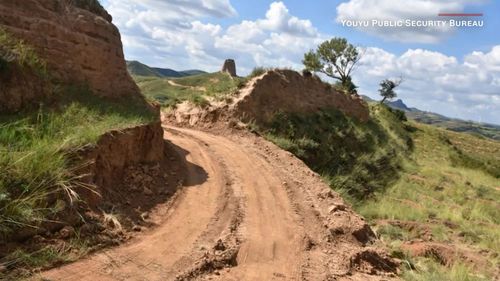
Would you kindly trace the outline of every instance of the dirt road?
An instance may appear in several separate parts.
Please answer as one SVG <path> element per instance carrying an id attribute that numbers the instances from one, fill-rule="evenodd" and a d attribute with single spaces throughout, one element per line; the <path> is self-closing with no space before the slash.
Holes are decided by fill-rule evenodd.
<path id="1" fill-rule="evenodd" d="M 83 260 L 42 273 L 42 277 L 49 280 L 252 280 L 386 280 L 395 266 L 390 261 L 379 254 L 377 249 L 365 246 L 374 235 L 361 218 L 352 212 L 337 195 L 331 192 L 325 184 L 299 160 L 258 137 L 238 136 L 218 136 L 194 130 L 168 127 L 165 136 L 176 148 L 180 156 L 185 157 L 188 178 L 172 205 L 164 210 L 159 210 L 162 220 L 159 226 L 124 245 L 91 256 Z"/>

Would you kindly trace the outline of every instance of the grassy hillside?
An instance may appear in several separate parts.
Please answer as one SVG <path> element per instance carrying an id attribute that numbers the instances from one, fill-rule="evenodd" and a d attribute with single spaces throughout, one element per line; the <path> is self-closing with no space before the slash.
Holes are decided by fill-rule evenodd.
<path id="1" fill-rule="evenodd" d="M 160 77 L 164 76 L 155 70 L 137 61 L 127 61 L 126 63 L 128 72 L 132 75 L 140 76 L 155 77 Z"/>
<path id="2" fill-rule="evenodd" d="M 2 74 L 15 72 L 19 76 L 29 74 L 30 79 L 39 79 L 46 82 L 51 93 L 50 100 L 40 99 L 37 107 L 25 108 L 22 112 L 12 113 L 0 112 L 0 270 L 0 279 L 4 279 L 3 272 L 4 266 L 37 267 L 60 260 L 62 254 L 71 254 L 69 248 L 58 251 L 48 248 L 28 254 L 20 250 L 11 254 L 12 248 L 5 238 L 14 235 L 18 236 L 27 229 L 34 229 L 47 222 L 59 212 L 67 209 L 77 198 L 74 189 L 82 186 L 81 176 L 75 172 L 82 164 L 71 160 L 75 151 L 85 146 L 94 144 L 102 134 L 110 130 L 120 129 L 150 122 L 157 117 L 146 104 L 142 97 L 108 100 L 93 95 L 86 87 L 66 86 L 51 84 L 44 61 L 39 58 L 33 49 L 0 30 L 0 78 L 9 79 L 10 75 Z"/>
<path id="3" fill-rule="evenodd" d="M 402 177 L 385 192 L 378 193 L 374 199 L 357 204 L 359 212 L 373 222 L 382 236 L 393 248 L 395 252 L 401 251 L 401 245 L 420 239 L 426 242 L 438 242 L 457 249 L 457 255 L 463 255 L 473 260 L 477 258 L 476 262 L 468 263 L 465 258 L 454 260 L 449 267 L 466 269 L 479 275 L 470 279 L 450 279 L 454 280 L 484 280 L 488 280 L 498 266 L 500 250 L 500 205 L 499 177 L 500 151 L 500 143 L 481 139 L 473 136 L 450 132 L 424 125 L 416 125 L 417 131 L 411 135 L 415 141 L 415 150 L 405 162 Z M 445 280 L 450 273 L 437 265 L 430 254 L 428 257 L 414 260 L 415 266 L 425 269 L 421 273 L 409 271 L 405 275 L 410 280 Z"/>
<path id="4" fill-rule="evenodd" d="M 150 99 L 158 102 L 165 107 L 170 107 L 184 101 L 189 101 L 200 106 L 204 106 L 208 104 L 208 99 L 217 99 L 221 100 L 233 93 L 244 84 L 245 78 L 233 78 L 227 73 L 215 73 L 203 74 L 179 78 L 167 78 L 149 77 L 135 76 L 134 78 L 144 95 Z"/>
<path id="5" fill-rule="evenodd" d="M 400 98 L 399 100 L 386 102 L 386 104 L 395 109 L 404 111 L 407 117 L 420 123 L 429 124 L 438 127 L 457 132 L 463 132 L 496 140 L 500 140 L 500 126 L 498 125 L 474 122 L 451 118 L 435 113 L 420 110 L 416 108 L 408 108 Z M 376 102 L 367 96 L 363 96 L 363 99 L 369 102 Z"/>
<path id="6" fill-rule="evenodd" d="M 148 66 L 137 61 L 127 61 L 127 69 L 131 75 L 135 76 L 156 77 L 160 77 L 177 78 L 191 76 L 195 75 L 206 74 L 206 72 L 199 70 L 193 70 L 177 71 L 170 69 L 163 68 L 153 67 Z"/>
<path id="7" fill-rule="evenodd" d="M 451 132 L 425 125 L 409 122 L 402 122 L 400 114 L 384 106 L 373 103 L 370 107 L 372 120 L 364 125 L 335 110 L 324 110 L 308 116 L 301 116 L 278 113 L 274 121 L 265 127 L 256 129 L 276 144 L 300 157 L 312 168 L 322 174 L 332 187 L 345 196 L 363 216 L 369 219 L 382 238 L 391 248 L 394 256 L 403 260 L 404 280 L 490 280 L 498 266 L 500 250 L 500 193 L 499 189 L 500 155 L 500 143 L 465 134 Z M 411 252 L 418 246 L 431 248 L 421 253 Z"/>
<path id="8" fill-rule="evenodd" d="M 74 167 L 70 163 L 68 157 L 73 151 L 85 145 L 95 143 L 100 136 L 110 130 L 119 129 L 146 123 L 155 118 L 152 112 L 141 105 L 140 101 L 129 100 L 125 101 L 109 101 L 93 96 L 85 88 L 64 88 L 60 93 L 61 97 L 59 105 L 55 108 L 46 108 L 41 105 L 38 111 L 7 115 L 0 115 L 0 167 L 2 171 L 0 175 L 0 236 L 8 234 L 16 230 L 19 226 L 36 225 L 42 221 L 46 215 L 50 214 L 56 206 L 46 206 L 48 196 L 60 192 L 71 195 L 71 189 L 78 184 L 78 176 L 73 173 Z"/>
<path id="9" fill-rule="evenodd" d="M 389 109 L 382 106 L 374 105 L 371 109 L 373 117 L 369 122 L 365 123 L 349 117 L 335 109 L 324 109 L 313 114 L 305 115 L 278 113 L 270 124 L 256 129 L 282 148 L 290 151 L 301 158 L 311 167 L 322 174 L 339 190 L 344 194 L 357 200 L 361 200 L 372 197 L 374 192 L 384 190 L 387 185 L 399 177 L 400 160 L 412 147 L 412 142 L 408 135 L 409 128 L 405 127 Z"/>
<path id="10" fill-rule="evenodd" d="M 430 112 L 421 111 L 417 110 L 411 110 L 413 111 L 407 112 L 407 116 L 412 119 L 421 123 L 433 125 L 442 128 L 457 132 L 463 132 L 473 134 L 477 136 L 481 136 L 499 141 L 500 141 L 500 126 L 491 124 L 480 123 L 450 118 L 437 114 Z"/>

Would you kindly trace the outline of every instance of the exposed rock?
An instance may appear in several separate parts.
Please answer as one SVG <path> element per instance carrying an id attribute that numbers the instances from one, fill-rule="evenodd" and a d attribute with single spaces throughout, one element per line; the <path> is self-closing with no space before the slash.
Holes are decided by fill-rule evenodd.
<path id="1" fill-rule="evenodd" d="M 110 97 L 137 95 L 139 90 L 127 72 L 122 47 L 119 31 L 111 22 L 111 16 L 98 7 L 89 6 L 83 1 L 47 0 L 1 0 L 0 5 L 0 28 L 4 29 L 15 38 L 34 48 L 39 57 L 46 61 L 50 75 L 55 80 L 75 84 L 87 84 L 93 92 L 101 96 Z M 34 84 L 32 91 L 24 90 L 16 94 L 15 107 L 19 108 L 32 98 L 33 93 L 38 93 Z"/>
<path id="2" fill-rule="evenodd" d="M 331 205 L 328 209 L 328 213 L 331 213 L 329 214 L 339 211 L 345 211 L 347 208 L 347 206 L 343 204 L 334 204 L 336 205 Z"/>
<path id="3" fill-rule="evenodd" d="M 237 75 L 236 68 L 236 64 L 234 60 L 232 59 L 226 59 L 224 63 L 221 71 L 223 72 L 227 72 L 229 74 L 233 77 L 236 77 Z"/>

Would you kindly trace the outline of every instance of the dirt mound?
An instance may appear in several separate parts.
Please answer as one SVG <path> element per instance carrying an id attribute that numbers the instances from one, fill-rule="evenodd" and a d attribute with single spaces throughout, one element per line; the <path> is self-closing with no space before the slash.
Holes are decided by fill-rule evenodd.
<path id="1" fill-rule="evenodd" d="M 266 123 L 272 120 L 275 114 L 279 112 L 302 113 L 314 112 L 322 108 L 336 108 L 342 111 L 346 114 L 360 119 L 366 121 L 369 117 L 368 109 L 361 99 L 357 95 L 349 96 L 337 91 L 329 84 L 327 84 L 315 77 L 305 77 L 294 71 L 288 70 L 277 70 L 270 71 L 260 77 L 252 84 L 251 89 L 243 90 L 244 93 L 240 96 L 234 106 L 235 114 L 247 121 L 253 120 L 258 123 Z"/>
<path id="2" fill-rule="evenodd" d="M 450 266 L 457 261 L 464 262 L 477 267 L 480 268 L 484 266 L 485 262 L 482 256 L 469 250 L 463 249 L 457 246 L 443 243 L 435 242 L 410 242 L 402 245 L 402 249 L 409 252 L 414 256 L 420 256 L 425 257 L 432 258 L 443 265 Z"/>
<path id="3" fill-rule="evenodd" d="M 264 124 L 271 121 L 278 112 L 289 113 L 307 113 L 314 112 L 323 108 L 336 108 L 348 115 L 364 121 L 369 120 L 369 111 L 366 105 L 358 95 L 349 96 L 334 89 L 332 85 L 322 82 L 319 78 L 311 76 L 303 76 L 297 72 L 290 70 L 272 70 L 247 82 L 246 86 L 234 94 L 234 96 L 223 101 L 213 101 L 203 108 L 186 102 L 179 104 L 174 110 L 164 114 L 164 119 L 177 123 L 201 127 L 208 127 L 220 125 L 215 123 L 222 121 L 231 126 L 239 125 L 240 120 L 246 123 L 253 122 L 257 124 Z"/>
<path id="4" fill-rule="evenodd" d="M 111 22 L 111 17 L 101 8 L 90 5 L 91 1 L 81 0 L 77 1 L 55 0 L 51 1 L 39 0 L 1 0 L 0 5 L 0 27 L 16 38 L 35 49 L 36 53 L 47 63 L 49 72 L 56 81 L 68 83 L 86 83 L 97 94 L 108 97 L 126 96 L 139 94 L 139 90 L 127 72 L 122 47 L 119 31 Z M 23 91 L 27 100 L 33 92 Z"/>

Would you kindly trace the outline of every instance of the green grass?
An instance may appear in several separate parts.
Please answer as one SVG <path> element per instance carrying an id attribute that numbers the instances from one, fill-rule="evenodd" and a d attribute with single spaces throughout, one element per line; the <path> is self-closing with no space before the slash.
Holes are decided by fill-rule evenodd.
<path id="1" fill-rule="evenodd" d="M 13 37 L 7 32 L 4 29 L 0 28 L 0 74 L 8 72 L 13 65 L 19 65 L 23 69 L 33 71 L 41 77 L 46 77 L 47 73 L 47 68 L 46 63 L 43 59 L 39 58 L 34 49 L 23 42 Z"/>
<path id="2" fill-rule="evenodd" d="M 27 251 L 23 249 L 18 249 L 10 254 L 2 260 L 3 264 L 1 265 L 11 268 L 15 268 L 15 272 L 10 272 L 8 275 L 4 273 L 0 272 L 0 280 L 21 280 L 33 278 L 33 271 L 47 268 L 55 265 L 59 265 L 75 261 L 85 256 L 92 251 L 91 243 L 88 238 L 83 238 L 78 234 L 65 243 L 62 243 L 44 245 L 33 251 Z"/>
<path id="3" fill-rule="evenodd" d="M 69 156 L 76 149 L 82 146 L 95 143 L 102 134 L 110 130 L 123 128 L 146 123 L 154 119 L 153 113 L 138 100 L 109 101 L 91 95 L 87 90 L 78 88 L 61 89 L 61 104 L 55 108 L 46 108 L 41 105 L 37 112 L 31 112 L 0 116 L 0 183 L 0 235 L 9 235 L 21 227 L 31 226 L 36 227 L 49 216 L 58 211 L 54 198 L 60 198 L 63 193 L 62 199 L 67 200 L 75 197 L 73 190 L 75 186 L 79 186 L 79 175 L 75 173 L 75 164 L 70 161 Z"/>
<path id="4" fill-rule="evenodd" d="M 388 184 L 398 178 L 399 159 L 411 146 L 411 141 L 406 130 L 393 113 L 383 106 L 373 105 L 372 114 L 377 117 L 365 123 L 349 117 L 335 109 L 324 109 L 312 114 L 305 115 L 291 114 L 281 112 L 276 114 L 272 122 L 257 129 L 270 140 L 301 158 L 312 168 L 323 175 L 326 180 L 330 182 L 333 187 L 346 195 L 353 198 L 352 202 L 370 197 L 377 191 L 385 189 Z"/>
<path id="5" fill-rule="evenodd" d="M 314 170 L 322 174 L 326 181 L 352 203 L 356 210 L 368 219 L 374 226 L 384 242 L 398 252 L 402 243 L 425 237 L 420 235 L 431 235 L 432 241 L 446 243 L 466 248 L 473 252 L 484 251 L 486 265 L 478 271 L 459 261 L 448 268 L 426 258 L 413 257 L 414 269 L 404 271 L 403 278 L 407 280 L 487 280 L 499 264 L 500 248 L 500 189 L 498 178 L 500 159 L 500 143 L 466 134 L 456 133 L 425 125 L 409 122 L 398 112 L 373 102 L 370 106 L 372 120 L 366 123 L 359 122 L 334 109 L 322 110 L 312 114 L 304 115 L 277 113 L 273 122 L 253 128 L 277 145 L 301 158 Z M 388 220 L 397 220 L 421 225 L 425 230 L 403 228 L 385 223 L 376 225 Z"/>
<path id="6" fill-rule="evenodd" d="M 485 257 L 489 264 L 487 269 L 482 269 L 489 273 L 499 264 L 500 246 L 500 193 L 497 175 L 488 167 L 460 162 L 459 166 L 456 159 L 457 149 L 465 152 L 473 163 L 490 163 L 494 168 L 498 163 L 500 143 L 465 134 L 451 132 L 425 125 L 415 125 L 418 129 L 413 135 L 416 149 L 405 162 L 402 177 L 385 191 L 378 193 L 373 200 L 369 200 L 357 205 L 357 211 L 376 224 L 377 220 L 386 219 L 417 222 L 428 225 L 430 221 L 433 240 L 460 245 L 473 251 L 486 250 Z M 381 236 L 388 241 L 408 241 L 412 239 L 394 235 L 390 232 L 382 231 Z M 424 270 L 420 278 L 416 273 L 407 276 L 409 280 L 429 280 L 428 272 Z M 453 274 L 443 269 L 432 271 L 436 274 Z M 443 222 L 451 222 L 456 228 L 446 227 Z M 476 279 L 453 279 L 435 279 L 438 280 L 478 280 Z"/>
<path id="7" fill-rule="evenodd" d="M 144 95 L 150 99 L 158 102 L 164 107 L 172 107 L 184 101 L 189 101 L 197 105 L 202 107 L 209 104 L 208 99 L 223 100 L 228 98 L 244 85 L 246 79 L 242 78 L 232 77 L 226 73 L 210 73 L 178 78 L 169 78 L 147 77 L 136 76 L 134 78 Z M 171 81 L 175 84 L 173 85 L 168 81 Z"/>
<path id="8" fill-rule="evenodd" d="M 417 269 L 411 269 L 407 268 L 403 271 L 402 278 L 409 281 L 482 281 L 487 281 L 492 280 L 485 276 L 474 272 L 471 268 L 462 263 L 455 263 L 448 267 L 444 267 L 432 259 L 424 258 L 426 259 L 421 259 L 414 265 Z"/>

